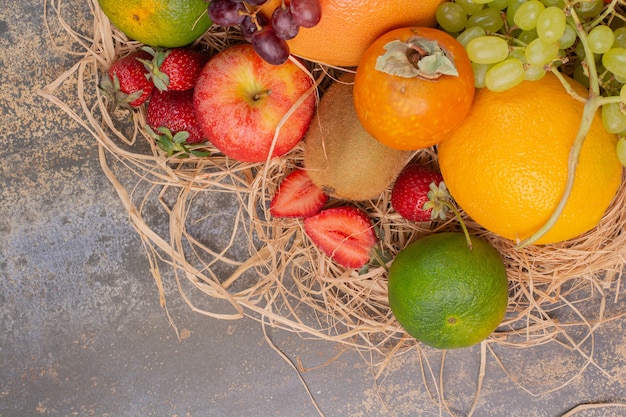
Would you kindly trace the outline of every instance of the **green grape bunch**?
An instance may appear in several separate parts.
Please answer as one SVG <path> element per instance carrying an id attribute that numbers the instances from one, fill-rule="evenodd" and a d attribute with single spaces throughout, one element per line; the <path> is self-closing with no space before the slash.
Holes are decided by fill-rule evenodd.
<path id="1" fill-rule="evenodd" d="M 590 92 L 589 97 L 579 98 L 585 101 L 586 117 L 591 117 L 600 108 L 604 126 L 608 132 L 618 135 L 617 153 L 622 164 L 626 166 L 626 0 L 452 0 L 441 4 L 436 13 L 437 22 L 441 29 L 452 35 L 465 47 L 473 66 L 476 87 L 489 89 L 496 92 L 510 89 L 525 80 L 539 80 L 548 72 L 568 75 L 588 88 Z"/>

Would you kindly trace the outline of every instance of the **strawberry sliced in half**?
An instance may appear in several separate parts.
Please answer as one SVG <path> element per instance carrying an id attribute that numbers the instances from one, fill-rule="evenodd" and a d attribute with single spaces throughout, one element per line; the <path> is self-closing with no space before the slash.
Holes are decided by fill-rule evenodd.
<path id="1" fill-rule="evenodd" d="M 323 207 L 329 198 L 321 189 L 313 183 L 304 169 L 296 169 L 283 179 L 279 187 L 270 204 L 270 214 L 275 217 L 292 218 L 307 217 L 318 213 Z"/>
<path id="2" fill-rule="evenodd" d="M 377 238 L 369 218 L 363 211 L 356 207 L 350 206 L 342 206 L 323 210 L 319 213 L 304 219 L 304 228 L 305 232 L 321 251 L 341 265 L 347 268 L 359 268 L 365 265 L 370 259 L 370 252 L 377 242 Z"/>

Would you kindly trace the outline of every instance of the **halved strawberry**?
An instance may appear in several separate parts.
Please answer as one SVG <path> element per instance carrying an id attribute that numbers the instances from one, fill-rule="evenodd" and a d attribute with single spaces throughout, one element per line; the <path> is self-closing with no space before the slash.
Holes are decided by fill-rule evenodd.
<path id="1" fill-rule="evenodd" d="M 283 179 L 279 187 L 270 204 L 270 213 L 276 217 L 285 217 L 289 218 L 306 217 L 318 213 L 322 208 L 329 198 L 323 191 L 312 182 L 305 170 L 301 169 L 296 169 Z"/>
<path id="2" fill-rule="evenodd" d="M 370 261 L 370 252 L 378 240 L 369 218 L 365 212 L 354 206 L 341 206 L 323 210 L 317 214 L 304 219 L 304 228 L 305 232 L 321 251 L 341 265 L 347 268 L 360 268 Z"/>

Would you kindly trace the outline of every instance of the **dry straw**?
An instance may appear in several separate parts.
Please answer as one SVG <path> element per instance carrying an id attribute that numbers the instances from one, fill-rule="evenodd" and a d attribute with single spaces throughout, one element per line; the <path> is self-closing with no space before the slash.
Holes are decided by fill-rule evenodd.
<path id="1" fill-rule="evenodd" d="M 385 269 L 379 266 L 365 271 L 344 270 L 322 255 L 303 233 L 301 220 L 272 220 L 266 207 L 282 177 L 303 161 L 300 147 L 284 157 L 257 164 L 234 162 L 217 153 L 207 158 L 166 158 L 143 132 L 144 112 L 111 111 L 97 87 L 104 70 L 118 57 L 140 47 L 110 26 L 95 0 L 88 2 L 94 18 L 92 35 L 79 34 L 63 17 L 62 0 L 46 1 L 48 32 L 64 33 L 64 44 L 57 46 L 78 59 L 77 63 L 41 91 L 42 96 L 52 101 L 96 138 L 102 168 L 128 211 L 129 220 L 142 239 L 165 307 L 165 277 L 173 276 L 180 293 L 194 311 L 223 320 L 250 316 L 274 328 L 282 328 L 309 337 L 335 341 L 359 350 L 383 368 L 394 356 L 425 349 L 401 329 L 388 308 Z M 626 313 L 614 309 L 626 256 L 626 186 L 622 186 L 599 226 L 580 237 L 560 244 L 514 249 L 514 243 L 490 234 L 466 218 L 469 231 L 488 240 L 501 252 L 507 264 L 510 287 L 510 303 L 506 319 L 500 328 L 483 344 L 481 357 L 502 347 L 522 348 L 557 342 L 584 359 L 580 372 L 593 362 L 593 348 L 587 348 L 595 330 L 607 321 L 621 317 Z M 405 221 L 390 209 L 388 191 L 375 200 L 357 203 L 370 215 L 383 240 L 383 248 L 392 256 L 416 237 L 442 230 L 456 230 L 459 224 L 453 219 L 441 223 L 417 224 Z M 238 32 L 212 28 L 195 46 L 215 52 L 240 41 Z M 310 64 L 307 68 L 321 91 L 339 70 Z M 436 155 L 431 149 L 415 153 L 415 159 L 436 166 Z M 208 232 L 219 225 L 231 232 L 211 240 L 197 231 Z"/>

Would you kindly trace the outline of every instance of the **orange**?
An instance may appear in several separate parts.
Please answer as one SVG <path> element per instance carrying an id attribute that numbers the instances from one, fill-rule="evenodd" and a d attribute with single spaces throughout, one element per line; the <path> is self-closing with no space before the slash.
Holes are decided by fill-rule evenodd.
<path id="1" fill-rule="evenodd" d="M 190 44 L 203 35 L 212 24 L 207 12 L 207 3 L 203 0 L 99 0 L 100 7 L 112 24 L 131 39 L 153 47 L 166 47 L 171 48 L 184 46 Z"/>
<path id="2" fill-rule="evenodd" d="M 295 55 L 311 61 L 319 62 L 333 66 L 357 66 L 365 49 L 381 35 L 392 29 L 409 26 L 427 26 L 434 27 L 436 23 L 435 15 L 437 7 L 446 0 L 321 0 L 322 10 L 322 16 L 320 21 L 314 28 L 301 28 L 297 36 L 288 42 L 291 52 Z M 272 11 L 281 4 L 281 0 L 271 0 L 266 4 L 261 9 L 266 16 L 271 16 Z"/>
<path id="3" fill-rule="evenodd" d="M 484 240 L 472 237 L 472 250 L 468 248 L 465 234 L 457 232 L 431 234 L 410 244 L 398 253 L 389 270 L 388 285 L 389 305 L 395 317 L 406 331 L 420 342 L 439 349 L 451 349 L 471 346 L 485 339 L 499 326 L 505 315 L 508 303 L 508 284 L 505 266 L 498 251 Z"/>
<path id="4" fill-rule="evenodd" d="M 481 226 L 499 235 L 515 241 L 525 239 L 544 225 L 556 207 L 564 192 L 568 170 L 568 157 L 582 118 L 583 104 L 568 93 L 556 76 L 549 73 L 539 81 L 525 81 L 513 88 L 502 92 L 492 92 L 485 88 L 477 90 L 472 109 L 461 127 L 439 145 L 438 154 L 441 171 L 450 193 L 460 207 Z M 617 138 L 604 129 L 598 112 L 594 117 L 580 155 L 573 188 L 563 212 L 554 226 L 535 243 L 543 244 L 564 241 L 580 235 L 597 225 L 613 198 L 621 182 L 623 169 L 616 155 Z M 582 97 L 587 97 L 587 90 L 573 79 L 565 78 Z"/>

